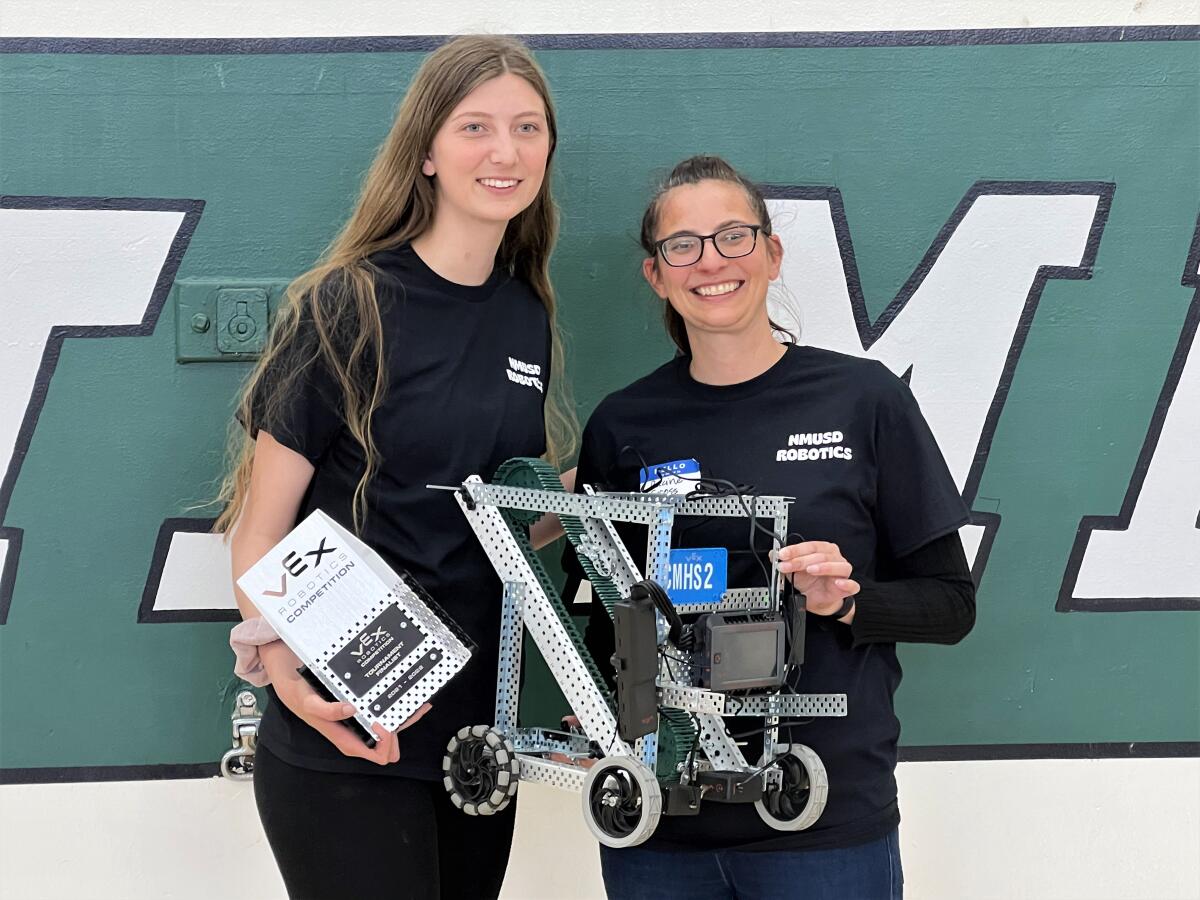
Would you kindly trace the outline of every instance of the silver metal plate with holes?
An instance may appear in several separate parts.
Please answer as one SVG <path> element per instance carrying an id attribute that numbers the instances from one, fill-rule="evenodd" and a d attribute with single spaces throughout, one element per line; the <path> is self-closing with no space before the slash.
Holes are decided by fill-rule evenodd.
<path id="1" fill-rule="evenodd" d="M 783 779 L 782 770 L 777 766 L 771 766 L 763 773 L 764 779 L 764 788 L 779 790 L 783 787 Z"/>
<path id="2" fill-rule="evenodd" d="M 658 696 L 660 705 L 685 711 L 721 715 L 724 710 L 725 695 L 703 689 L 673 685 L 663 685 L 658 688 Z"/>
<path id="3" fill-rule="evenodd" d="M 578 766 L 546 760 L 518 752 L 517 756 L 520 766 L 519 780 L 523 782 L 534 782 L 546 784 L 560 789 L 581 792 L 589 769 Z"/>
<path id="4" fill-rule="evenodd" d="M 767 588 L 736 588 L 727 590 L 718 602 L 679 604 L 679 612 L 686 614 L 720 611 L 749 610 L 768 610 L 772 608 L 772 602 L 770 593 Z"/>
<path id="5" fill-rule="evenodd" d="M 593 516 L 612 520 L 646 524 L 653 522 L 662 503 L 639 503 L 624 499 L 610 499 L 610 495 L 598 495 L 591 497 L 554 491 L 486 484 L 473 478 L 463 483 L 474 503 L 493 507 L 561 513 L 579 517 Z"/>
<path id="6" fill-rule="evenodd" d="M 678 650 L 669 641 L 663 646 L 660 661 L 658 681 L 660 685 L 686 686 L 693 683 L 693 667 L 689 661 L 690 655 Z"/>
<path id="7" fill-rule="evenodd" d="M 640 571 L 634 562 L 625 545 L 620 539 L 611 521 L 602 518 L 586 517 L 582 519 L 589 545 L 597 549 L 601 557 L 608 566 L 613 584 L 623 595 L 627 595 L 634 584 L 642 580 Z M 585 485 L 584 489 L 589 497 L 593 495 L 592 489 Z"/>
<path id="8" fill-rule="evenodd" d="M 505 582 L 503 591 L 496 703 L 496 728 L 507 737 L 516 731 L 519 696 L 519 678 L 521 666 L 524 628 L 522 614 L 522 607 L 525 591 L 524 584 L 517 582 Z"/>
<path id="9" fill-rule="evenodd" d="M 679 508 L 684 504 L 687 498 L 683 495 L 637 492 L 596 491 L 589 485 L 584 485 L 587 494 L 592 497 L 650 506 Z"/>
<path id="10" fill-rule="evenodd" d="M 763 740 L 764 746 L 771 746 L 778 741 L 778 731 L 779 717 L 769 716 L 764 719 L 767 728 L 763 736 Z"/>
<path id="11" fill-rule="evenodd" d="M 537 728 L 519 728 L 509 737 L 518 752 L 528 753 L 543 752 L 559 752 L 567 754 L 588 754 L 590 750 L 590 743 L 586 737 Z"/>
<path id="12" fill-rule="evenodd" d="M 780 592 L 784 586 L 785 575 L 778 570 L 777 561 L 771 565 L 772 577 L 769 587 L 769 594 L 770 608 L 774 610 L 780 609 Z M 774 530 L 777 536 L 784 538 L 784 546 L 789 542 L 788 521 L 788 515 L 786 509 L 778 514 L 774 521 Z"/>
<path id="13" fill-rule="evenodd" d="M 687 711 L 722 716 L 735 716 L 838 717 L 847 715 L 847 702 L 845 694 L 776 694 L 753 696 L 733 696 L 700 688 L 668 684 L 659 686 L 659 700 L 662 705 Z"/>
<path id="14" fill-rule="evenodd" d="M 727 730 L 723 719 L 717 716 L 698 713 L 697 718 L 699 729 L 699 743 L 707 758 L 715 769 L 747 772 L 753 769 L 746 761 L 741 751 Z"/>
<path id="15" fill-rule="evenodd" d="M 758 518 L 775 518 L 781 516 L 786 517 L 788 507 L 795 498 L 780 496 L 760 496 L 756 498 L 748 495 L 740 497 L 736 495 L 708 496 L 621 492 L 590 492 L 594 497 L 606 500 L 671 508 L 677 516 L 705 516 L 745 517 L 748 509 L 756 513 Z"/>
<path id="16" fill-rule="evenodd" d="M 741 715 L 799 717 L 842 717 L 847 715 L 847 700 L 845 694 L 772 694 L 774 695 L 744 697 L 726 696 L 724 714 L 730 716 Z"/>
<path id="17" fill-rule="evenodd" d="M 748 510 L 754 513 L 757 518 L 766 518 L 775 519 L 781 515 L 785 517 L 792 499 L 772 496 L 755 497 L 743 496 L 698 497 L 690 494 L 683 505 L 675 510 L 676 516 L 705 516 L 746 517 Z"/>
<path id="18" fill-rule="evenodd" d="M 671 534 L 674 518 L 671 509 L 663 508 L 658 510 L 656 520 L 648 530 L 647 563 L 647 571 L 648 577 L 661 585 L 667 585 L 669 581 Z M 669 627 L 663 614 L 656 608 L 655 615 L 657 630 L 657 641 L 660 646 L 667 642 Z"/>
<path id="19" fill-rule="evenodd" d="M 671 534 L 674 518 L 671 509 L 660 509 L 648 533 L 647 560 L 647 575 L 661 584 L 667 584 L 669 577 Z"/>
<path id="20" fill-rule="evenodd" d="M 637 739 L 634 744 L 634 755 L 640 759 L 652 770 L 656 767 L 657 761 L 658 748 L 657 733 L 652 732 Z"/>
<path id="21" fill-rule="evenodd" d="M 462 496 L 456 492 L 455 498 L 502 581 L 524 583 L 525 591 L 522 607 L 524 626 L 532 637 L 588 737 L 597 742 L 606 754 L 632 754 L 629 745 L 618 736 L 615 717 L 605 696 L 597 686 L 515 539 L 499 512 L 494 506 L 478 503 L 474 509 L 468 509 Z M 473 491 L 482 484 L 476 475 L 463 484 Z M 549 496 L 569 496 L 550 492 L 537 492 Z"/>

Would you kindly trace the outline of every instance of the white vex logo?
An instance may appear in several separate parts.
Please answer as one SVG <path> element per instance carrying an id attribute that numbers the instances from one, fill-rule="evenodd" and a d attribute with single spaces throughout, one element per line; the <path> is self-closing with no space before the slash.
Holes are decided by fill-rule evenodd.
<path id="1" fill-rule="evenodd" d="M 506 372 L 508 379 L 513 383 L 536 388 L 540 393 L 544 393 L 544 387 L 541 377 L 542 366 L 525 362 L 509 356 L 508 361 L 509 366 Z"/>
<path id="2" fill-rule="evenodd" d="M 844 435 L 840 430 L 822 432 L 798 433 L 789 434 L 788 446 L 777 451 L 776 462 L 791 461 L 808 461 L 834 459 L 851 460 L 853 456 L 853 448 L 843 445 Z"/>
<path id="3" fill-rule="evenodd" d="M 388 632 L 381 626 L 375 632 L 364 635 L 360 639 L 360 647 L 356 650 L 352 650 L 350 655 L 353 657 L 360 657 L 371 645 L 388 636 Z"/>

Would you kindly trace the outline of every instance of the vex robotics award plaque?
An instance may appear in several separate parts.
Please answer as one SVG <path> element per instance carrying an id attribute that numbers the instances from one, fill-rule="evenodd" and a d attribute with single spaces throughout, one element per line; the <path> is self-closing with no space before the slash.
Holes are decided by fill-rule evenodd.
<path id="1" fill-rule="evenodd" d="M 355 719 L 368 733 L 376 721 L 393 732 L 467 663 L 471 654 L 469 642 L 429 597 L 392 570 L 376 553 L 320 510 L 313 512 L 238 580 L 238 584 L 285 642 L 334 697 L 351 703 L 356 709 Z"/>

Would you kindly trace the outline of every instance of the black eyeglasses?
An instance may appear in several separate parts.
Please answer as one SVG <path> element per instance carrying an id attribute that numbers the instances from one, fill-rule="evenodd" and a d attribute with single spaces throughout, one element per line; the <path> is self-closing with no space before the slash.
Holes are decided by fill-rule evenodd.
<path id="1" fill-rule="evenodd" d="M 704 241 L 711 241 L 717 253 L 726 258 L 737 258 L 749 255 L 755 249 L 758 232 L 764 229 L 759 225 L 735 225 L 720 230 L 709 235 L 682 234 L 666 238 L 655 243 L 655 248 L 667 264 L 673 267 L 685 267 L 697 262 L 702 258 Z"/>

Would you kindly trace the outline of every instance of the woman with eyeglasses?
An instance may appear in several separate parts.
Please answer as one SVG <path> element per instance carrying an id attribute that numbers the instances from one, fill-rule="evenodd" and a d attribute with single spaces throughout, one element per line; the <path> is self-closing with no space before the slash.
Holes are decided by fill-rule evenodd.
<path id="1" fill-rule="evenodd" d="M 828 803 L 818 820 L 805 830 L 781 831 L 768 826 L 752 804 L 702 803 L 699 816 L 663 816 L 647 843 L 626 849 L 601 848 L 602 871 L 610 900 L 693 898 L 887 900 L 902 897 L 895 770 L 899 729 L 892 698 L 901 677 L 896 642 L 957 643 L 974 623 L 974 588 L 958 533 L 969 515 L 909 387 L 879 363 L 778 339 L 767 310 L 767 288 L 779 275 L 783 252 L 760 189 L 719 158 L 700 156 L 677 165 L 645 211 L 642 225 L 643 275 L 662 303 L 666 329 L 679 351 L 674 359 L 599 403 L 584 432 L 576 482 L 627 492 L 647 488 L 638 471 L 679 460 L 697 460 L 701 478 L 725 479 L 752 494 L 794 496 L 780 566 L 806 608 L 807 637 L 800 677 L 791 687 L 801 693 L 846 693 L 848 716 L 781 722 L 780 742 L 809 745 L 823 761 L 829 781 Z M 761 559 L 771 546 L 749 548 L 744 520 L 701 520 L 679 541 L 683 547 L 729 547 L 729 584 L 762 583 Z M 601 605 L 594 603 L 586 638 L 595 659 L 609 660 L 613 652 L 613 626 Z M 751 736 L 743 751 L 751 763 L 763 756 L 761 736 Z"/>
<path id="2" fill-rule="evenodd" d="M 470 817 L 454 807 L 443 785 L 441 765 L 447 742 L 464 723 L 490 721 L 494 711 L 502 587 L 452 496 L 426 488 L 492 472 L 509 457 L 570 454 L 570 407 L 559 392 L 561 357 L 548 267 L 558 228 L 549 170 L 557 139 L 554 110 L 544 75 L 523 43 L 497 35 L 455 37 L 428 56 L 413 79 L 346 224 L 315 267 L 292 283 L 262 359 L 243 390 L 238 416 L 249 434 L 236 438 L 237 463 L 224 485 L 218 530 L 231 534 L 234 576 L 240 575 L 316 508 L 357 532 L 390 566 L 410 572 L 478 646 L 471 660 L 397 736 L 377 725 L 377 742 L 369 747 L 344 723 L 353 708 L 325 700 L 298 675 L 298 658 L 266 628 L 249 598 L 236 591 L 244 622 L 234 629 L 240 675 L 269 686 L 269 704 L 261 723 L 254 773 L 255 797 L 262 825 L 292 899 L 497 897 L 505 874 L 514 820 L 513 806 L 489 817 Z"/>

